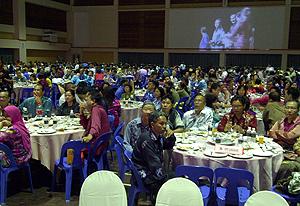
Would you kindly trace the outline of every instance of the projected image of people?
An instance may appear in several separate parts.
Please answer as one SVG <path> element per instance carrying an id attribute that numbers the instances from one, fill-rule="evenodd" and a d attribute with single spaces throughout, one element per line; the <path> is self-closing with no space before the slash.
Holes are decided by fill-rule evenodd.
<path id="1" fill-rule="evenodd" d="M 245 7 L 238 12 L 233 14 L 229 15 L 227 20 L 225 20 L 226 25 L 230 25 L 226 33 L 222 25 L 223 21 L 220 17 L 214 20 L 214 29 L 212 35 L 211 40 L 209 40 L 208 44 L 206 43 L 209 36 L 206 30 L 207 26 L 201 28 L 201 36 L 202 36 L 200 41 L 199 48 L 204 49 L 210 49 L 208 48 L 215 49 L 254 49 L 255 40 L 254 36 L 255 32 L 255 27 L 252 26 L 251 21 L 251 10 L 249 7 Z"/>

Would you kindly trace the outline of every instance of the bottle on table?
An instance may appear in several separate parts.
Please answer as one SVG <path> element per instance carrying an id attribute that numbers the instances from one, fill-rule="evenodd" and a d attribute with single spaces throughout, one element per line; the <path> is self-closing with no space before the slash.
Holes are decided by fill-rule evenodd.
<path id="1" fill-rule="evenodd" d="M 211 136 L 212 134 L 212 124 L 210 122 L 208 125 L 208 136 Z"/>
<path id="2" fill-rule="evenodd" d="M 257 133 L 255 128 L 252 128 L 251 133 L 251 138 L 253 142 L 256 142 Z"/>
<path id="3" fill-rule="evenodd" d="M 25 121 L 28 121 L 29 117 L 28 112 L 28 110 L 25 106 L 23 109 L 23 117 Z"/>
<path id="4" fill-rule="evenodd" d="M 75 115 L 73 110 L 71 108 L 69 117 L 71 118 L 75 118 Z"/>
<path id="5" fill-rule="evenodd" d="M 42 104 L 38 104 L 36 108 L 36 115 L 38 119 L 39 117 L 39 119 L 43 117 L 44 113 L 43 109 Z"/>

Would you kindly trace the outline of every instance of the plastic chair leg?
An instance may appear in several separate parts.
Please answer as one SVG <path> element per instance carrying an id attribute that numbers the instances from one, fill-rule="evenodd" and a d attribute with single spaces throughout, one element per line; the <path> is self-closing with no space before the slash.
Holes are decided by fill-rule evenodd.
<path id="1" fill-rule="evenodd" d="M 66 184 L 65 188 L 66 196 L 66 202 L 69 202 L 70 200 L 71 193 L 72 181 L 72 171 L 73 173 L 72 169 L 68 170 L 65 170 L 66 178 Z"/>
<path id="2" fill-rule="evenodd" d="M 56 177 L 58 168 L 55 164 L 52 178 L 51 191 L 54 192 L 56 188 Z"/>
<path id="3" fill-rule="evenodd" d="M 110 167 L 109 162 L 107 157 L 107 153 L 104 153 L 102 163 L 102 168 L 107 169 L 105 170 L 110 170 Z"/>
<path id="4" fill-rule="evenodd" d="M 131 185 L 130 189 L 129 194 L 128 206 L 135 206 L 135 201 L 137 193 L 137 191 L 135 187 L 136 186 Z"/>
<path id="5" fill-rule="evenodd" d="M 222 199 L 217 198 L 217 205 L 220 206 L 225 206 L 226 201 L 224 200 L 220 200 Z"/>
<path id="6" fill-rule="evenodd" d="M 29 183 L 31 192 L 33 193 L 33 186 L 31 172 L 30 165 L 28 165 L 30 164 L 26 165 L 26 168 L 27 172 L 26 170 L 29 179 Z"/>
<path id="7" fill-rule="evenodd" d="M 4 202 L 5 204 L 6 194 L 6 188 L 4 187 L 8 186 L 5 184 L 7 184 L 7 180 L 6 176 L 7 177 L 6 173 L 1 172 L 0 182 L 1 180 L 0 185 L 1 185 L 0 202 L 1 206 Z"/>

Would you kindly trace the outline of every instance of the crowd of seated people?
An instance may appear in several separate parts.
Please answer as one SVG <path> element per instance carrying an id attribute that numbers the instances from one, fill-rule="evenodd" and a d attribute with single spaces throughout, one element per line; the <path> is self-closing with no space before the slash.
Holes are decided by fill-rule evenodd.
<path id="1" fill-rule="evenodd" d="M 272 138 L 296 157 L 299 157 L 300 128 L 299 113 L 299 90 L 300 76 L 297 70 L 291 69 L 285 71 L 277 70 L 271 72 L 249 67 L 219 68 L 206 68 L 184 65 L 167 67 L 152 65 L 125 65 L 88 63 L 82 64 L 76 63 L 72 64 L 60 63 L 50 64 L 37 62 L 28 64 L 0 65 L 0 81 L 1 85 L 0 98 L 0 106 L 3 125 L 12 125 L 16 130 L 14 139 L 24 146 L 24 159 L 31 153 L 27 143 L 28 136 L 26 132 L 19 131 L 20 127 L 14 127 L 15 122 L 23 126 L 22 121 L 12 118 L 6 108 L 10 111 L 9 102 L 14 83 L 30 82 L 35 83 L 33 97 L 27 99 L 17 105 L 21 112 L 28 111 L 33 118 L 37 113 L 36 108 L 41 108 L 44 114 L 54 112 L 58 115 L 68 115 L 71 110 L 81 119 L 81 123 L 85 130 L 83 137 L 83 141 L 93 143 L 102 134 L 110 130 L 107 114 L 114 115 L 114 127 L 118 126 L 121 116 L 121 105 L 120 100 L 132 101 L 138 100 L 134 91 L 145 90 L 145 95 L 140 99 L 143 103 L 140 114 L 125 126 L 124 135 L 124 142 L 127 149 L 133 152 L 133 160 L 141 175 L 146 187 L 155 194 L 166 180 L 169 172 L 166 166 L 170 164 L 175 138 L 174 134 L 191 130 L 198 131 L 207 131 L 211 126 L 221 132 L 237 132 L 245 135 L 248 128 L 258 129 L 256 111 L 262 112 L 265 129 L 264 133 Z M 58 108 L 54 109 L 52 99 L 43 95 L 46 87 L 51 88 L 53 84 L 57 84 L 60 92 Z M 288 174 L 285 160 L 280 171 L 281 178 Z M 185 107 L 176 107 L 181 98 L 187 98 Z M 295 163 L 292 171 L 299 171 L 300 167 Z M 226 114 L 220 116 L 218 110 L 227 110 Z M 126 78 L 127 74 L 134 78 Z M 14 71 L 9 74 L 8 69 Z"/>

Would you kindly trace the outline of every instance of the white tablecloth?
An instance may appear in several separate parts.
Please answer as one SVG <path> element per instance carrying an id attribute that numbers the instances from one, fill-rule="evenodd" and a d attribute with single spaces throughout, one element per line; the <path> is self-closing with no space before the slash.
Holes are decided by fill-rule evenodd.
<path id="1" fill-rule="evenodd" d="M 80 126 L 78 126 L 78 129 L 72 129 L 61 131 L 57 131 L 52 134 L 38 134 L 37 131 L 39 128 L 33 125 L 37 124 L 36 122 L 32 122 L 26 124 L 26 125 L 31 133 L 31 137 L 32 157 L 33 159 L 40 160 L 42 165 L 46 166 L 50 171 L 54 171 L 54 164 L 56 160 L 60 158 L 61 148 L 64 143 L 70 140 L 80 139 L 84 133 L 84 129 Z M 63 121 L 67 122 L 67 118 L 60 120 L 57 127 L 61 127 L 63 123 L 61 122 Z M 76 118 L 71 120 L 74 121 L 80 121 Z M 66 129 L 68 128 L 66 125 Z"/>
<path id="2" fill-rule="evenodd" d="M 124 129 L 128 123 L 132 120 L 140 116 L 141 106 L 142 108 L 142 102 L 133 101 L 133 103 L 132 104 L 128 103 L 126 103 L 122 101 L 121 104 L 121 117 L 123 122 L 124 120 L 125 124 L 125 125 Z"/>
<path id="3" fill-rule="evenodd" d="M 254 156 L 250 159 L 239 159 L 229 156 L 222 158 L 215 158 L 204 155 L 202 151 L 183 151 L 179 150 L 174 147 L 173 156 L 173 166 L 182 165 L 188 165 L 207 166 L 213 169 L 220 167 L 228 167 L 235 168 L 246 169 L 250 171 L 254 174 L 254 191 L 266 190 L 270 189 L 282 162 L 283 158 L 283 153 L 280 146 L 278 144 L 272 142 L 273 146 L 275 144 L 278 148 L 278 153 L 274 153 L 271 157 L 260 157 Z M 213 145 L 205 142 L 205 139 L 201 144 L 205 144 L 203 148 L 210 150 L 214 147 Z M 188 138 L 192 137 L 189 134 Z M 179 138 L 176 139 L 179 140 Z"/>
<path id="4" fill-rule="evenodd" d="M 33 159 L 40 160 L 42 165 L 46 166 L 50 171 L 54 171 L 54 164 L 56 160 L 60 158 L 60 154 L 62 145 L 66 142 L 70 140 L 73 140 L 81 138 L 85 130 L 81 129 L 77 129 L 79 130 L 69 130 L 62 132 L 57 132 L 53 134 L 39 134 L 35 133 L 31 134 L 31 138 L 32 156 Z"/>

